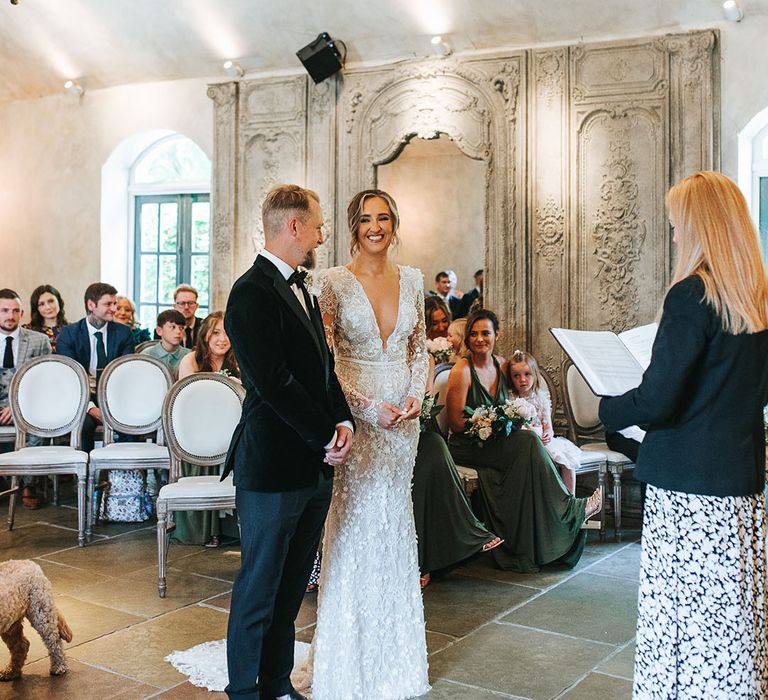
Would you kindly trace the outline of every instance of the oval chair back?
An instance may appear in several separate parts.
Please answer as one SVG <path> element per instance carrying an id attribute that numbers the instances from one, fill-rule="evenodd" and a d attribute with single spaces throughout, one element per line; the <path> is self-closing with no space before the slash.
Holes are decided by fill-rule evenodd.
<path id="1" fill-rule="evenodd" d="M 84 368 L 75 360 L 61 355 L 52 354 L 35 358 L 21 365 L 14 374 L 9 388 L 10 406 L 16 428 L 16 450 L 26 447 L 26 434 L 47 438 L 70 434 L 70 445 L 79 450 L 82 430 L 90 395 L 88 376 Z"/>
<path id="2" fill-rule="evenodd" d="M 563 364 L 563 369 L 565 405 L 569 421 L 570 440 L 578 444 L 578 437 L 601 437 L 603 433 L 603 427 L 598 417 L 599 403 L 600 399 L 591 390 L 570 359 L 566 359 Z"/>
<path id="3" fill-rule="evenodd" d="M 109 363 L 102 374 L 98 389 L 99 406 L 104 420 L 104 444 L 111 444 L 114 439 L 113 432 L 131 435 L 143 435 L 157 431 L 161 428 L 164 400 L 173 382 L 173 377 L 169 368 L 159 360 L 150 356 L 130 354 L 116 359 Z M 162 435 L 158 433 L 158 443 L 162 444 Z"/>
<path id="4" fill-rule="evenodd" d="M 206 372 L 193 374 L 177 382 L 167 394 L 163 408 L 163 426 L 167 443 L 171 453 L 171 482 L 178 480 L 180 473 L 180 462 L 184 461 L 200 466 L 216 466 L 224 463 L 233 432 L 240 420 L 245 391 L 241 384 L 217 373 Z"/>
<path id="5" fill-rule="evenodd" d="M 448 382 L 450 371 L 441 371 L 436 377 L 434 381 L 433 392 L 436 398 L 435 404 L 443 406 L 443 410 L 436 416 L 435 421 L 438 428 L 443 437 L 447 440 L 448 434 L 448 421 L 445 404 Z"/>

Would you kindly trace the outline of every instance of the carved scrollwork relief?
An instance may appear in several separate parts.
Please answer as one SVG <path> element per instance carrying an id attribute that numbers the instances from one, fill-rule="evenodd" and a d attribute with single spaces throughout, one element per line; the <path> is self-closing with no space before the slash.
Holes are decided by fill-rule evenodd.
<path id="1" fill-rule="evenodd" d="M 635 269 L 639 260 L 646 236 L 646 223 L 639 213 L 638 200 L 640 193 L 634 164 L 631 158 L 631 143 L 629 139 L 620 137 L 608 143 L 609 156 L 603 165 L 604 171 L 600 188 L 600 204 L 595 214 L 592 235 L 594 243 L 593 253 L 598 263 L 596 275 L 599 282 L 599 300 L 608 315 L 610 328 L 617 331 L 638 324 L 639 299 L 636 290 Z"/>
<path id="2" fill-rule="evenodd" d="M 547 51 L 537 55 L 536 62 L 536 74 L 538 91 L 544 102 L 547 108 L 551 108 L 554 101 L 562 95 L 564 83 L 564 57 L 562 51 Z"/>
<path id="3" fill-rule="evenodd" d="M 507 117 L 510 121 L 514 121 L 516 117 L 518 100 L 518 92 L 520 81 L 520 76 L 519 67 L 517 63 L 506 62 L 502 68 L 491 80 L 493 87 L 503 97 Z"/>
<path id="4" fill-rule="evenodd" d="M 551 270 L 557 259 L 561 258 L 564 252 L 565 214 L 563 206 L 557 202 L 553 196 L 549 196 L 543 205 L 536 208 L 536 226 L 537 236 L 535 249 Z"/>

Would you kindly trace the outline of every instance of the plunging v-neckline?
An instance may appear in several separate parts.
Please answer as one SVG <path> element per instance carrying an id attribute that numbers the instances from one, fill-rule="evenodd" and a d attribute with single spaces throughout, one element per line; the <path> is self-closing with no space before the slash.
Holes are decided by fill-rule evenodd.
<path id="1" fill-rule="evenodd" d="M 398 292 L 396 320 L 392 330 L 388 337 L 384 339 L 381 333 L 381 329 L 372 304 L 363 284 L 355 274 L 346 266 L 341 267 L 352 276 L 360 288 L 365 299 L 372 316 L 374 324 L 376 327 L 382 350 L 382 353 L 386 353 L 389 346 L 389 342 L 397 329 L 400 321 L 400 305 L 402 297 L 402 280 L 403 278 L 401 266 L 397 264 L 398 276 Z"/>

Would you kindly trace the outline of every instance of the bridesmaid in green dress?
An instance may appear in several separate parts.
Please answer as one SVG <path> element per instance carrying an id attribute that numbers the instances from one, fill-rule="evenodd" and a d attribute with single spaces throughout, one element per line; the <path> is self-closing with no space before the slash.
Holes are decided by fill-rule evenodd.
<path id="1" fill-rule="evenodd" d="M 524 429 L 515 430 L 508 437 L 489 440 L 481 445 L 464 434 L 465 420 L 464 408 L 497 405 L 507 400 L 507 389 L 501 364 L 504 360 L 492 354 L 500 326 L 494 313 L 481 308 L 468 318 L 465 340 L 470 356 L 459 361 L 451 371 L 446 398 L 446 410 L 451 433 L 449 444 L 455 461 L 478 470 L 481 496 L 489 527 L 505 539 L 504 545 L 493 550 L 494 558 L 499 568 L 532 574 L 545 564 L 558 563 L 572 567 L 577 563 L 583 551 L 587 532 L 581 528 L 584 521 L 598 512 L 602 506 L 599 488 L 589 499 L 573 497 L 565 487 L 554 464 L 535 433 Z"/>
<path id="2" fill-rule="evenodd" d="M 179 379 L 198 372 L 224 372 L 229 376 L 239 380 L 240 374 L 229 339 L 224 329 L 224 312 L 217 311 L 208 315 L 201 324 L 198 341 L 193 351 L 186 354 L 179 363 Z M 222 518 L 219 511 L 182 511 L 174 514 L 175 528 L 172 537 L 173 541 L 185 544 L 199 544 L 208 547 L 220 547 L 223 538 L 239 540 L 239 532 L 236 519 L 232 514 Z M 182 476 L 206 476 L 219 474 L 219 468 L 201 467 L 182 462 Z"/>
<path id="3" fill-rule="evenodd" d="M 422 589 L 429 583 L 430 573 L 456 564 L 478 553 L 488 551 L 502 544 L 503 540 L 487 530 L 472 512 L 459 479 L 454 461 L 443 437 L 428 424 L 420 435 L 413 474 L 412 495 Z M 434 379 L 434 360 L 430 354 L 430 368 L 427 382 L 426 393 L 432 395 Z"/>

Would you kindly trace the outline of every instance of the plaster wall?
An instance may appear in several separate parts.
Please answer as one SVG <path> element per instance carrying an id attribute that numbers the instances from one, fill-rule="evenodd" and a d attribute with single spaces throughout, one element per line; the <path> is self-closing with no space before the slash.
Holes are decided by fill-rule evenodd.
<path id="1" fill-rule="evenodd" d="M 87 284 L 100 279 L 102 167 L 115 149 L 125 140 L 139 133 L 165 128 L 192 138 L 211 158 L 212 144 L 212 102 L 206 95 L 207 81 L 196 79 L 132 85 L 88 92 L 80 100 L 67 94 L 0 105 L 0 287 L 12 287 L 23 297 L 27 319 L 29 294 L 38 284 L 49 283 L 59 288 L 64 298 L 69 320 L 75 320 L 83 316 L 82 295 Z M 115 231 L 115 237 L 126 241 L 126 231 Z"/>

